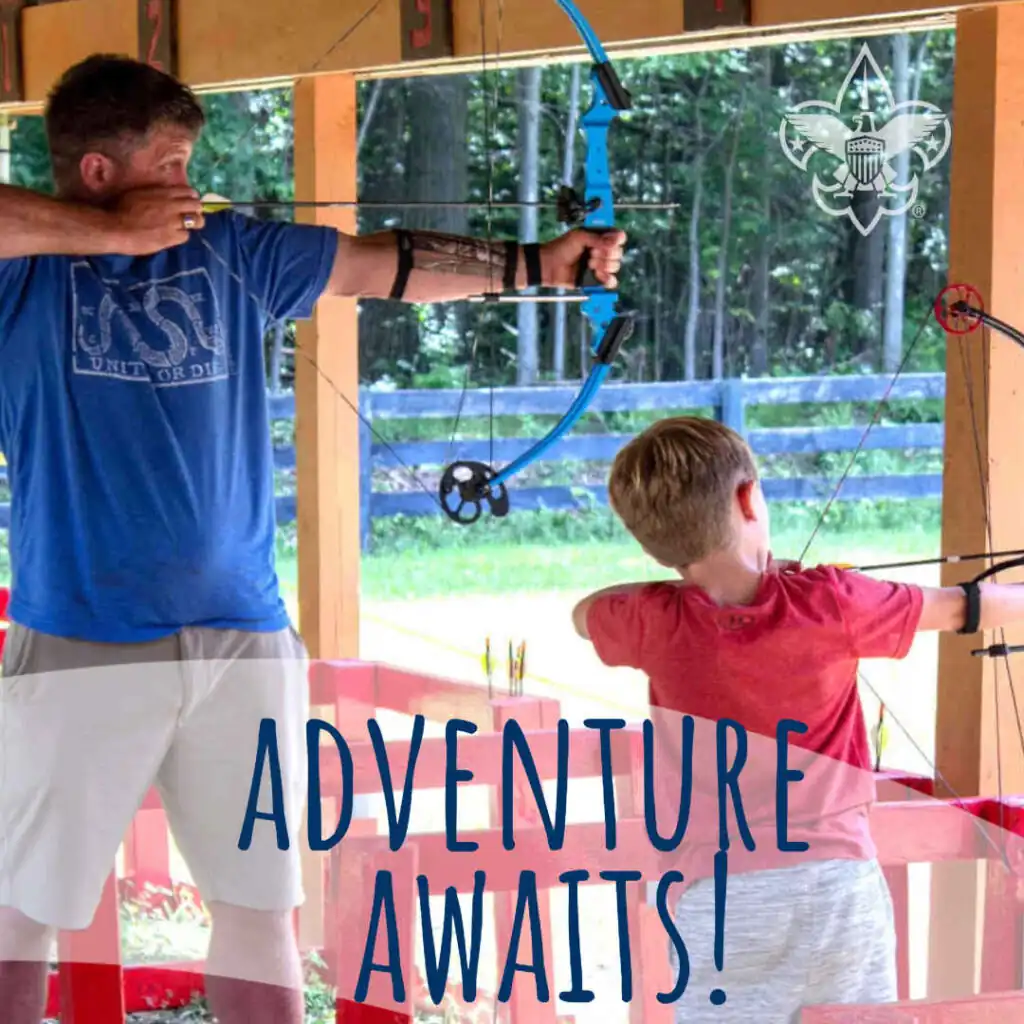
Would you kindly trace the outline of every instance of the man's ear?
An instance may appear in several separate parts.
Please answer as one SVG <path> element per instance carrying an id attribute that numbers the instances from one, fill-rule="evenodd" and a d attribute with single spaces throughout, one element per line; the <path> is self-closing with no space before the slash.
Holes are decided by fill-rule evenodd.
<path id="1" fill-rule="evenodd" d="M 95 195 L 101 195 L 107 192 L 116 182 L 118 175 L 118 171 L 114 161 L 104 154 L 96 152 L 89 152 L 82 157 L 79 163 L 79 173 L 82 184 L 86 191 Z"/>

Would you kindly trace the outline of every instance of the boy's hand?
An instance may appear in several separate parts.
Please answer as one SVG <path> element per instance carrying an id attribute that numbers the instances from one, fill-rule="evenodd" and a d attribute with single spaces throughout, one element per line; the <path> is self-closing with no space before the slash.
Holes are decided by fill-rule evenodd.
<path id="1" fill-rule="evenodd" d="M 775 560 L 773 556 L 769 554 L 768 563 L 766 567 L 766 572 L 791 573 L 796 573 L 801 571 L 801 563 L 797 560 L 783 560 L 779 561 Z"/>

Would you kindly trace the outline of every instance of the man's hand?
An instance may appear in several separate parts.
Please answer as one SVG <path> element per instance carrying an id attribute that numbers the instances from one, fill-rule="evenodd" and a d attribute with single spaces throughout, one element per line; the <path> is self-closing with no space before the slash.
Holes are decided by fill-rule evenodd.
<path id="1" fill-rule="evenodd" d="M 598 233 L 578 228 L 543 245 L 540 250 L 543 283 L 546 287 L 575 288 L 578 264 L 582 259 L 604 287 L 613 290 L 618 286 L 617 274 L 621 266 L 622 256 L 626 238 L 625 232 L 618 230 Z"/>
<path id="2" fill-rule="evenodd" d="M 188 240 L 190 231 L 202 228 L 204 224 L 203 206 L 198 193 L 192 189 L 179 187 L 166 188 L 156 187 L 129 191 L 122 196 L 111 212 L 114 231 L 118 240 L 117 249 L 127 255 L 144 256 L 179 245 Z"/>

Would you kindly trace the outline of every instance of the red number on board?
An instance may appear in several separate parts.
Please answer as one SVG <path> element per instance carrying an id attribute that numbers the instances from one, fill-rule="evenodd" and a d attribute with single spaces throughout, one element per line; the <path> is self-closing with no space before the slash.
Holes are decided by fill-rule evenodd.
<path id="1" fill-rule="evenodd" d="M 159 70 L 164 70 L 162 63 L 156 59 L 155 54 L 160 40 L 163 24 L 163 12 L 160 0 L 149 0 L 146 9 L 147 20 L 153 25 L 153 29 L 147 55 L 147 63 Z"/>
<path id="2" fill-rule="evenodd" d="M 413 48 L 421 49 L 429 46 L 432 38 L 432 21 L 431 0 L 415 0 L 416 11 L 424 16 L 424 23 L 422 27 L 411 31 L 410 36 Z"/>
<path id="3" fill-rule="evenodd" d="M 3 92 L 6 96 L 13 92 L 13 85 L 11 67 L 13 62 L 10 52 L 11 43 L 8 30 L 8 24 L 0 24 L 0 71 L 2 71 Z"/>

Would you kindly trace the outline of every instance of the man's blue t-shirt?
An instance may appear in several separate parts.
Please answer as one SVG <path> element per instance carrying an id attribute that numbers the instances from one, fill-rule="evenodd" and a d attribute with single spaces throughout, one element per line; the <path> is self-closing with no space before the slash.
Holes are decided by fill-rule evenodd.
<path id="1" fill-rule="evenodd" d="M 27 627 L 66 637 L 109 642 L 140 642 L 196 625 L 269 632 L 289 625 L 275 570 L 275 493 L 263 343 L 268 320 L 307 319 L 326 286 L 336 254 L 337 234 L 330 228 L 260 221 L 225 212 L 209 216 L 204 227 L 181 246 L 147 257 L 42 257 L 0 261 L 0 448 L 6 456 L 11 489 L 10 551 L 12 570 L 11 619 Z"/>

